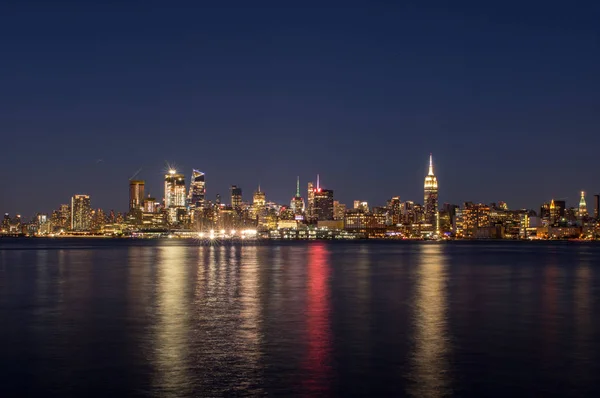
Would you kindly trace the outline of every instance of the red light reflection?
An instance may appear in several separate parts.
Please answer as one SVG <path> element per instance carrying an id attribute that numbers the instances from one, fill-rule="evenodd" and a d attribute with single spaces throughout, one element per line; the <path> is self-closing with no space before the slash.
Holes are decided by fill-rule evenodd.
<path id="1" fill-rule="evenodd" d="M 304 382 L 307 395 L 311 396 L 324 394 L 329 390 L 330 368 L 331 334 L 329 322 L 330 311 L 329 304 L 329 254 L 325 243 L 315 243 L 311 245 L 309 255 L 307 289 L 307 305 L 306 309 L 307 321 L 307 351 L 304 363 L 304 367 L 308 375 Z"/>

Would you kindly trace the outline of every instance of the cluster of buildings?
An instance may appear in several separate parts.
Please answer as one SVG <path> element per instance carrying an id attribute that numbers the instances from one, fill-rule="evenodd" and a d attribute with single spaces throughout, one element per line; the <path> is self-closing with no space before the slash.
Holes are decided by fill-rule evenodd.
<path id="1" fill-rule="evenodd" d="M 318 175 L 315 182 L 307 182 L 306 198 L 302 196 L 299 177 L 296 182 L 296 190 L 289 203 L 281 204 L 268 201 L 266 193 L 259 187 L 252 193 L 250 201 L 244 198 L 242 189 L 235 185 L 230 186 L 229 199 L 223 200 L 218 193 L 213 201 L 206 199 L 206 174 L 194 169 L 187 185 L 185 175 L 172 168 L 164 175 L 164 196 L 161 200 L 146 194 L 145 181 L 138 179 L 129 179 L 129 200 L 127 213 L 105 212 L 101 209 L 93 209 L 90 195 L 74 195 L 69 204 L 63 204 L 51 214 L 38 214 L 28 222 L 6 214 L 1 225 L 0 234 L 7 235 L 47 236 L 116 236 L 149 237 L 161 236 L 223 238 L 246 237 L 250 234 L 272 239 L 369 238 L 412 239 L 550 239 L 579 238 L 596 239 L 600 237 L 599 196 L 594 194 L 594 211 L 589 213 L 584 191 L 577 207 L 568 208 L 564 200 L 555 199 L 543 204 L 538 212 L 526 209 L 512 210 L 503 202 L 488 204 L 466 202 L 461 206 L 445 203 L 440 207 L 438 199 L 438 182 L 434 172 L 433 160 L 430 155 L 428 172 L 425 178 L 423 202 L 403 201 L 398 196 L 390 198 L 384 206 L 371 206 L 364 200 L 355 200 L 351 207 L 336 200 L 333 190 L 322 187 Z"/>

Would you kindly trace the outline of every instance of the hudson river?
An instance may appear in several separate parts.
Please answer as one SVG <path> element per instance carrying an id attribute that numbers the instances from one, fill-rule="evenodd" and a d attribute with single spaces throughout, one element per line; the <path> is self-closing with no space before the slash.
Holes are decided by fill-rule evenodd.
<path id="1" fill-rule="evenodd" d="M 0 239 L 0 397 L 101 397 L 134 396 L 162 397 L 213 396 L 326 396 L 503 397 L 600 396 L 600 245 L 563 242 L 461 242 L 439 243 L 373 242 L 312 242 L 201 246 L 193 242 L 176 241 Z"/>

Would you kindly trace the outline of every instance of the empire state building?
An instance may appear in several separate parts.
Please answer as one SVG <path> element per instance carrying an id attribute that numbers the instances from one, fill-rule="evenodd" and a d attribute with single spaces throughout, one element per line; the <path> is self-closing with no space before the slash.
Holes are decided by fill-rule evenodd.
<path id="1" fill-rule="evenodd" d="M 438 184 L 436 176 L 434 174 L 433 168 L 432 155 L 430 154 L 428 175 L 425 177 L 424 186 L 424 209 L 425 223 L 430 224 L 435 228 L 435 232 L 439 233 L 439 224 L 438 201 Z"/>

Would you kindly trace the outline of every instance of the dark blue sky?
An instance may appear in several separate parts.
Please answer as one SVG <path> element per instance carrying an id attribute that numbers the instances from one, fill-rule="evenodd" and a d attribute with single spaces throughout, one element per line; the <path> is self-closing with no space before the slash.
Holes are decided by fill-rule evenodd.
<path id="1" fill-rule="evenodd" d="M 173 162 L 189 177 L 192 167 L 207 172 L 207 195 L 212 200 L 217 192 L 227 198 L 230 184 L 241 186 L 247 199 L 259 181 L 270 200 L 288 201 L 295 191 L 295 177 L 300 174 L 304 196 L 306 184 L 319 171 L 324 186 L 335 190 L 336 197 L 346 203 L 359 198 L 379 205 L 395 194 L 406 200 L 422 201 L 422 188 L 429 152 L 433 152 L 440 188 L 440 202 L 507 201 L 510 207 L 535 207 L 551 197 L 566 197 L 574 206 L 580 190 L 600 192 L 598 149 L 600 145 L 600 4 L 596 2 L 494 2 L 376 2 L 265 2 L 229 1 L 226 7 L 201 7 L 199 1 L 82 2 L 16 1 L 5 3 L 0 18 L 0 146 L 2 153 L 0 211 L 29 215 L 36 211 L 50 211 L 76 193 L 90 193 L 93 207 L 127 210 L 127 180 L 139 167 L 151 193 L 162 198 L 161 176 L 166 161 Z"/>

